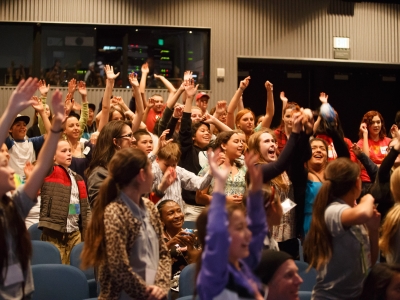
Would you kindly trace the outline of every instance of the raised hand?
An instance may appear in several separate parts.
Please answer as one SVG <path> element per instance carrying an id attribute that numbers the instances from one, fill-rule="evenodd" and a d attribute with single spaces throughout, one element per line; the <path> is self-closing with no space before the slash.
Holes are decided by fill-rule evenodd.
<path id="1" fill-rule="evenodd" d="M 184 81 L 187 81 L 192 79 L 192 76 L 193 72 L 189 71 L 185 71 L 184 74 Z"/>
<path id="2" fill-rule="evenodd" d="M 25 109 L 33 104 L 35 104 L 35 100 L 31 99 L 36 90 L 38 86 L 38 80 L 36 79 L 29 78 L 26 80 L 21 80 L 13 92 L 10 97 L 9 102 L 7 107 L 11 115 L 16 115 Z"/>
<path id="3" fill-rule="evenodd" d="M 391 126 L 390 132 L 392 136 L 392 138 L 400 138 L 400 133 L 397 125 L 395 124 Z"/>
<path id="4" fill-rule="evenodd" d="M 83 81 L 79 81 L 78 86 L 78 92 L 83 96 L 87 96 L 87 94 L 86 83 Z"/>
<path id="5" fill-rule="evenodd" d="M 137 87 L 139 87 L 139 82 L 137 78 L 137 73 L 130 73 L 129 76 L 129 81 L 132 87 L 132 88 Z"/>
<path id="6" fill-rule="evenodd" d="M 66 99 L 64 105 L 64 111 L 66 116 L 70 115 L 69 114 L 72 110 L 75 103 L 74 98 L 73 100 L 72 94 L 68 93 L 66 97 Z"/>
<path id="7" fill-rule="evenodd" d="M 44 111 L 44 107 L 41 101 L 42 100 L 37 97 L 38 96 L 33 96 L 31 100 L 33 101 L 32 107 L 36 110 L 35 111 L 39 113 Z"/>
<path id="8" fill-rule="evenodd" d="M 297 112 L 293 114 L 293 123 L 292 132 L 296 133 L 300 133 L 302 131 L 302 127 L 303 115 L 301 112 Z"/>
<path id="9" fill-rule="evenodd" d="M 218 162 L 219 160 L 219 153 L 222 151 L 218 148 L 214 153 L 210 148 L 207 153 L 208 155 L 208 160 L 210 168 L 214 177 L 217 182 L 218 180 L 220 184 L 221 183 L 225 184 L 226 181 L 230 173 L 231 168 L 229 159 L 226 159 L 223 164 L 222 163 L 223 168 L 219 168 Z"/>
<path id="10" fill-rule="evenodd" d="M 163 192 L 175 181 L 177 177 L 175 168 L 170 167 L 169 166 L 163 175 L 163 177 L 159 186 L 160 187 L 159 190 Z"/>
<path id="11" fill-rule="evenodd" d="M 69 93 L 73 94 L 75 91 L 77 87 L 77 84 L 76 79 L 72 78 L 74 79 L 71 79 L 68 83 L 68 93 Z"/>
<path id="12" fill-rule="evenodd" d="M 365 134 L 369 135 L 368 134 L 367 124 L 365 123 L 361 123 L 360 128 L 360 129 L 365 136 Z"/>
<path id="13" fill-rule="evenodd" d="M 190 80 L 189 80 L 185 86 L 185 90 L 188 97 L 193 97 L 197 92 L 197 90 L 199 85 L 194 86 L 194 80 L 192 79 Z"/>
<path id="14" fill-rule="evenodd" d="M 182 117 L 183 113 L 184 107 L 183 105 L 177 105 L 177 107 L 176 105 L 174 109 L 173 116 L 174 118 L 178 118 L 178 119 Z"/>
<path id="15" fill-rule="evenodd" d="M 321 102 L 322 103 L 327 103 L 328 101 L 328 95 L 323 92 L 321 92 L 319 98 L 319 99 Z"/>
<path id="16" fill-rule="evenodd" d="M 202 122 L 209 124 L 212 124 L 214 121 L 215 119 L 216 118 L 208 113 L 205 113 L 202 118 Z"/>
<path id="17" fill-rule="evenodd" d="M 267 91 L 268 92 L 272 92 L 273 90 L 273 84 L 271 82 L 267 81 L 265 83 L 265 87 Z"/>
<path id="18" fill-rule="evenodd" d="M 153 74 L 154 78 L 158 79 L 164 76 L 161 75 Z"/>
<path id="19" fill-rule="evenodd" d="M 227 110 L 227 101 L 223 100 L 222 101 L 218 101 L 216 107 L 215 114 L 218 116 L 225 114 Z"/>
<path id="20" fill-rule="evenodd" d="M 50 84 L 49 83 L 46 87 L 46 81 L 44 80 L 39 80 L 38 85 L 38 89 L 42 96 L 43 95 L 47 95 L 48 92 L 50 88 Z"/>
<path id="21" fill-rule="evenodd" d="M 174 140 L 172 139 L 166 140 L 166 135 L 169 134 L 170 130 L 171 129 L 167 129 L 163 131 L 159 138 L 158 145 L 158 151 L 162 148 L 166 146 L 168 144 Z"/>
<path id="22" fill-rule="evenodd" d="M 243 91 L 247 88 L 250 82 L 251 77 L 249 76 L 244 79 L 245 80 L 240 81 L 240 83 L 239 88 Z"/>
<path id="23" fill-rule="evenodd" d="M 151 108 L 153 108 L 155 104 L 155 99 L 153 98 L 149 98 L 147 102 L 146 103 L 146 107 Z"/>
<path id="24" fill-rule="evenodd" d="M 261 168 L 260 166 L 255 164 L 259 161 L 259 155 L 254 152 L 255 151 L 250 151 L 252 152 L 247 153 L 244 158 L 248 173 L 250 177 L 250 187 L 249 187 L 252 192 L 260 191 L 262 188 L 263 182 L 263 178 Z"/>
<path id="25" fill-rule="evenodd" d="M 223 164 L 224 164 L 225 160 L 226 160 L 226 156 L 224 152 L 221 151 L 220 153 L 219 151 L 217 163 L 218 165 L 219 166 Z"/>
<path id="26" fill-rule="evenodd" d="M 281 91 L 280 96 L 281 101 L 284 102 L 288 102 L 288 98 L 285 96 L 285 92 L 283 91 Z"/>
<path id="27" fill-rule="evenodd" d="M 112 66 L 108 65 L 107 64 L 104 68 L 105 74 L 106 72 L 107 79 L 114 80 L 118 77 L 120 73 L 114 74 L 114 71 Z"/>
<path id="28" fill-rule="evenodd" d="M 149 73 L 149 69 L 148 64 L 147 62 L 143 64 L 141 68 L 142 75 L 143 73 L 147 74 Z"/>
<path id="29" fill-rule="evenodd" d="M 51 102 L 52 106 L 53 114 L 53 119 L 64 121 L 64 116 L 65 118 L 64 111 L 64 107 L 62 99 L 62 94 L 58 89 L 53 93 Z"/>
<path id="30" fill-rule="evenodd" d="M 356 156 L 357 156 L 361 155 L 362 151 L 362 149 L 355 143 L 353 143 L 352 147 L 351 145 L 351 150 L 353 151 Z"/>

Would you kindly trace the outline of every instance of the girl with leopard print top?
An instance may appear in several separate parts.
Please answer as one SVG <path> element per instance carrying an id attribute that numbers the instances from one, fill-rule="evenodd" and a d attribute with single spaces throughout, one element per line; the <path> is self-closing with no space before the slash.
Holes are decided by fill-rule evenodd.
<path id="1" fill-rule="evenodd" d="M 169 289 L 171 269 L 171 260 L 165 243 L 163 239 L 163 229 L 157 210 L 151 201 L 140 196 L 150 192 L 153 180 L 153 175 L 151 171 L 151 164 L 144 152 L 138 149 L 127 148 L 116 152 L 108 165 L 108 175 L 101 186 L 93 208 L 93 215 L 85 237 L 85 244 L 82 255 L 82 263 L 84 267 L 93 266 L 99 268 L 99 279 L 101 291 L 98 299 L 149 299 L 160 300 L 165 298 Z"/>

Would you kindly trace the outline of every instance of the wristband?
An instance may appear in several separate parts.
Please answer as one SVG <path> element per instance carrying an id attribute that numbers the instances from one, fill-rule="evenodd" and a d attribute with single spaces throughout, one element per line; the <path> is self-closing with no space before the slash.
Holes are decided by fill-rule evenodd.
<path id="1" fill-rule="evenodd" d="M 51 128 L 50 131 L 56 134 L 58 134 L 62 132 L 63 132 L 63 128 L 59 129 L 61 130 L 56 131 Z"/>

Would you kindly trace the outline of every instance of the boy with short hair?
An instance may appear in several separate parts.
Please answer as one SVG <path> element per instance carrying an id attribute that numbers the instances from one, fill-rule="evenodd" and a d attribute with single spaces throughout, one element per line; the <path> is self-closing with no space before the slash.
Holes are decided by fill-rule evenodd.
<path id="1" fill-rule="evenodd" d="M 153 194 L 160 200 L 157 202 L 167 199 L 173 200 L 179 204 L 184 212 L 185 204 L 184 199 L 182 199 L 182 189 L 193 191 L 201 190 L 209 186 L 212 179 L 211 170 L 203 177 L 201 177 L 178 166 L 177 165 L 180 159 L 181 153 L 178 143 L 173 143 L 171 142 L 159 150 L 156 160 L 152 163 L 152 171 L 154 176 L 153 183 Z"/>
<path id="2" fill-rule="evenodd" d="M 10 128 L 8 137 L 6 138 L 5 143 L 9 151 L 10 158 L 9 163 L 16 173 L 25 178 L 24 169 L 26 162 L 32 162 L 36 160 L 35 150 L 37 153 L 44 143 L 45 135 L 31 138 L 26 138 L 27 126 L 30 120 L 28 116 L 18 114 Z M 47 132 L 50 132 L 51 125 L 43 106 L 40 100 L 33 105 L 32 105 L 42 118 Z"/>

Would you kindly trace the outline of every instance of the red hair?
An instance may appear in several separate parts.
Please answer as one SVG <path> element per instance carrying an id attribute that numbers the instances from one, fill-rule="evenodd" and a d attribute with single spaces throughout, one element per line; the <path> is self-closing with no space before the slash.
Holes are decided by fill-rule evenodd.
<path id="1" fill-rule="evenodd" d="M 380 118 L 381 122 L 381 129 L 379 133 L 379 139 L 381 139 L 381 140 L 386 137 L 386 130 L 384 120 L 381 114 L 377 111 L 368 111 L 363 117 L 361 123 L 366 123 L 367 127 L 368 128 L 372 123 L 372 119 L 376 116 L 378 116 Z M 363 138 L 363 134 L 361 130 L 359 132 L 359 138 L 361 139 Z"/>

